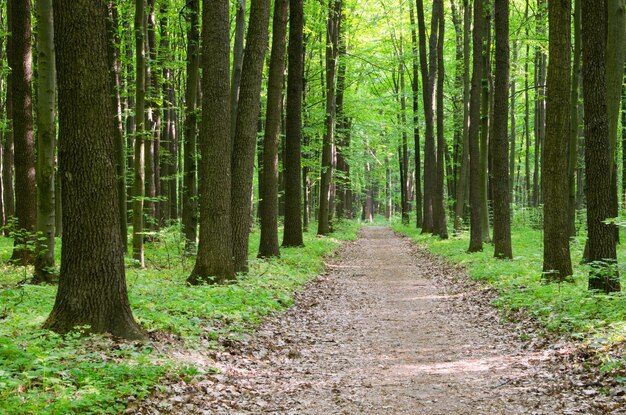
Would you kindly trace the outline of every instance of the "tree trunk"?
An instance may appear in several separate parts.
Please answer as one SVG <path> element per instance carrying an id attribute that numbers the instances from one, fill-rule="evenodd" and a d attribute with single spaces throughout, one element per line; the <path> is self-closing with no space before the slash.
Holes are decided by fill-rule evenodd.
<path id="1" fill-rule="evenodd" d="M 444 192 L 445 172 L 445 152 L 444 147 L 447 147 L 445 140 L 444 121 L 444 82 L 445 74 L 443 50 L 444 38 L 444 30 L 445 24 L 444 19 L 443 0 L 438 0 L 433 4 L 437 6 L 438 22 L 437 63 L 438 63 L 437 72 L 436 102 L 437 110 L 437 146 L 436 153 L 437 157 L 436 168 L 436 184 L 433 201 L 434 234 L 438 235 L 443 239 L 447 239 L 448 235 Z"/>
<path id="2" fill-rule="evenodd" d="M 56 74 L 52 4 L 52 0 L 39 0 L 37 4 L 38 20 L 38 65 L 37 91 L 38 95 L 37 104 L 37 167 L 36 171 L 37 185 L 37 252 L 35 260 L 35 274 L 33 279 L 34 283 L 51 282 L 55 275 L 54 246 L 55 238 L 55 159 L 56 135 Z"/>
<path id="3" fill-rule="evenodd" d="M 480 137 L 480 186 L 481 208 L 481 227 L 483 242 L 490 242 L 489 219 L 488 186 L 489 176 L 489 162 L 490 120 L 490 100 L 491 96 L 490 92 L 491 64 L 491 1 L 488 0 L 486 4 L 484 26 L 486 41 L 482 50 L 482 77 Z"/>
<path id="4" fill-rule="evenodd" d="M 550 1 L 548 5 L 549 23 L 549 54 L 550 58 L 547 76 L 547 83 L 546 132 L 544 151 L 544 159 L 542 175 L 543 179 L 544 209 L 544 244 L 543 275 L 550 280 L 561 281 L 572 274 L 572 269 L 569 244 L 570 229 L 568 215 L 563 215 L 563 207 L 568 205 L 569 194 L 568 190 L 568 169 L 566 153 L 569 141 L 570 81 L 571 2 L 566 0 L 557 2 Z"/>
<path id="5" fill-rule="evenodd" d="M 518 51 L 518 43 L 515 39 L 512 44 L 512 53 L 513 79 L 510 83 L 510 120 L 511 126 L 510 137 L 509 172 L 509 203 L 515 203 L 516 199 L 515 191 L 516 152 L 517 117 L 516 114 L 516 97 L 517 99 L 516 81 L 515 76 L 517 71 Z M 511 72 L 510 67 L 508 72 Z"/>
<path id="6" fill-rule="evenodd" d="M 239 99 L 239 95 L 242 72 L 242 68 L 244 56 L 244 48 L 246 24 L 246 0 L 237 0 L 237 8 L 235 20 L 235 38 L 233 48 L 233 65 L 231 78 L 230 93 L 231 131 L 231 138 L 234 144 L 237 118 L 237 111 Z"/>
<path id="7" fill-rule="evenodd" d="M 147 0 L 148 9 L 147 14 L 147 38 L 149 62 L 146 66 L 146 83 L 148 87 L 146 100 L 147 106 L 146 117 L 145 121 L 147 141 L 145 147 L 145 165 L 146 187 L 145 191 L 146 201 L 146 212 L 148 220 L 147 228 L 153 229 L 157 229 L 158 207 L 156 200 L 158 193 L 158 186 L 160 134 L 160 117 L 161 109 L 159 104 L 160 82 L 157 54 L 156 29 L 156 19 L 155 0 Z"/>
<path id="8" fill-rule="evenodd" d="M 289 23 L 288 70 L 287 88 L 286 129 L 285 184 L 285 212 L 283 241 L 282 245 L 286 247 L 295 246 L 303 246 L 301 202 L 301 181 L 304 176 L 303 184 L 305 196 L 304 204 L 305 208 L 304 217 L 308 225 L 308 200 L 309 196 L 307 178 L 303 171 L 301 164 L 302 116 L 304 66 L 303 23 L 303 0 L 290 0 Z"/>
<path id="9" fill-rule="evenodd" d="M 120 41 L 117 34 L 118 26 L 118 13 L 116 3 L 112 1 L 108 1 L 107 37 L 108 43 L 107 56 L 110 69 L 109 74 L 109 80 L 111 84 L 111 88 L 114 92 L 111 98 L 115 113 L 114 120 L 114 128 L 113 133 L 115 146 L 116 164 L 118 184 L 118 200 L 120 220 L 120 231 L 123 252 L 127 253 L 127 208 L 126 185 L 126 150 L 123 132 L 122 113 L 120 93 L 121 86 L 120 75 L 120 66 L 119 51 Z"/>
<path id="10" fill-rule="evenodd" d="M 435 141 L 434 124 L 435 120 L 434 115 L 434 89 L 436 77 L 436 69 L 437 61 L 436 57 L 437 37 L 437 13 L 432 13 L 431 26 L 431 32 L 429 42 L 429 54 L 427 57 L 426 44 L 426 33 L 423 0 L 417 0 L 417 14 L 419 38 L 420 64 L 422 79 L 422 87 L 426 130 L 425 134 L 424 157 L 424 207 L 422 233 L 432 233 L 434 225 L 433 218 L 433 201 L 436 184 L 436 164 Z"/>
<path id="11" fill-rule="evenodd" d="M 63 183 L 63 209 L 64 233 L 59 286 L 54 307 L 43 327 L 62 333 L 67 332 L 78 326 L 88 326 L 91 332 L 104 332 L 128 339 L 146 339 L 148 335 L 134 322 L 127 295 L 117 193 L 116 164 L 114 146 L 114 111 L 108 74 L 106 21 L 108 13 L 104 3 L 81 0 L 57 0 L 54 4 L 55 43 L 57 56 L 59 92 L 59 152 L 60 172 Z"/>
<path id="12" fill-rule="evenodd" d="M 325 127 L 323 140 L 322 157 L 322 167 L 320 185 L 320 201 L 318 219 L 318 235 L 325 235 L 331 232 L 330 220 L 331 210 L 331 191 L 333 176 L 333 154 L 335 142 L 336 106 L 336 99 L 335 90 L 339 35 L 341 18 L 342 0 L 329 0 L 329 13 L 327 21 L 326 56 L 325 64 L 326 68 L 326 104 Z"/>
<path id="13" fill-rule="evenodd" d="M 22 265 L 33 263 L 34 257 L 26 246 L 27 241 L 32 238 L 36 228 L 36 188 L 35 157 L 32 104 L 32 80 L 31 11 L 30 2 L 9 0 L 10 8 L 12 29 L 11 40 L 11 54 L 7 57 L 12 71 L 11 80 L 13 106 L 11 110 L 14 144 L 15 186 L 15 211 L 17 219 L 17 230 L 11 262 Z"/>
<path id="14" fill-rule="evenodd" d="M 568 164 L 568 219 L 569 223 L 568 227 L 570 236 L 575 236 L 576 232 L 575 217 L 576 219 L 576 176 L 578 161 L 578 134 L 580 121 L 578 115 L 578 107 L 580 84 L 580 75 L 582 50 L 581 45 L 581 0 L 575 0 L 574 7 L 574 57 L 571 75 L 570 117 L 569 124 L 569 141 Z"/>
<path id="15" fill-rule="evenodd" d="M 469 157 L 469 135 L 470 89 L 470 45 L 471 11 L 470 0 L 463 0 L 464 13 L 463 24 L 463 133 L 462 154 L 461 163 L 457 188 L 455 219 L 454 226 L 455 232 L 459 232 L 462 226 L 466 202 L 468 198 L 467 190 L 468 186 L 470 162 Z"/>
<path id="16" fill-rule="evenodd" d="M 193 271 L 186 281 L 191 284 L 210 283 L 222 283 L 235 277 L 232 253 L 231 214 L 231 200 L 228 196 L 231 192 L 231 155 L 230 114 L 229 101 L 230 97 L 229 76 L 229 35 L 228 0 L 204 0 L 202 16 L 202 68 L 203 72 L 202 91 L 202 126 L 199 137 L 199 145 L 201 154 L 199 195 L 200 203 L 200 234 L 197 257 Z"/>
<path id="17" fill-rule="evenodd" d="M 188 15 L 189 21 L 187 53 L 187 82 L 185 92 L 185 111 L 183 152 L 184 150 L 182 194 L 182 225 L 186 243 L 186 250 L 191 253 L 195 248 L 197 237 L 198 211 L 197 200 L 197 167 L 196 157 L 197 153 L 196 144 L 198 134 L 197 113 L 200 57 L 200 33 L 199 26 L 200 0 L 191 0 L 188 5 L 189 9 Z"/>
<path id="18" fill-rule="evenodd" d="M 282 105 L 282 95 L 285 67 L 286 37 L 288 10 L 288 0 L 276 0 L 274 10 L 271 53 L 268 84 L 265 134 L 263 144 L 263 186 L 264 194 L 262 199 L 261 232 L 259 252 L 259 257 L 263 258 L 276 257 L 280 256 L 278 238 L 278 153 L 280 138 L 280 132 Z"/>
<path id="19" fill-rule="evenodd" d="M 412 60 L 413 66 L 412 89 L 413 115 L 413 129 L 414 141 L 415 163 L 415 195 L 416 203 L 415 207 L 416 213 L 416 227 L 421 228 L 423 224 L 423 210 L 422 195 L 421 172 L 421 151 L 420 140 L 419 117 L 419 102 L 418 87 L 419 83 L 418 79 L 419 75 L 418 58 L 418 48 L 417 35 L 415 27 L 414 5 L 413 1 L 409 1 L 412 47 Z"/>
<path id="20" fill-rule="evenodd" d="M 133 258 L 140 267 L 144 267 L 144 237 L 143 233 L 144 223 L 144 203 L 143 199 L 145 194 L 145 150 L 144 121 L 146 85 L 145 72 L 144 29 L 145 9 L 144 0 L 135 0 L 135 29 L 136 57 L 135 78 L 136 86 L 135 103 L 136 103 L 135 112 L 134 168 L 133 203 Z"/>
<path id="21" fill-rule="evenodd" d="M 508 144 L 507 125 L 509 81 L 509 5 L 508 0 L 495 0 L 495 16 L 494 20 L 496 49 L 495 56 L 495 74 L 494 97 L 493 138 L 492 142 L 493 154 L 493 179 L 494 185 L 493 189 L 494 217 L 494 257 L 512 259 L 510 200 L 511 189 L 509 183 L 511 179 L 508 164 Z"/>
<path id="22" fill-rule="evenodd" d="M 270 0 L 253 0 L 251 4 L 250 17 L 242 70 L 241 84 L 237 114 L 236 129 L 231 162 L 232 176 L 231 199 L 231 225 L 232 231 L 234 264 L 236 272 L 248 272 L 248 248 L 251 223 L 251 203 L 257 130 L 257 124 L 260 108 L 260 93 L 265 52 L 268 42 L 268 29 L 270 9 Z"/>
<path id="23" fill-rule="evenodd" d="M 470 179 L 470 244 L 467 252 L 473 252 L 482 251 L 483 245 L 481 218 L 480 177 L 479 125 L 480 119 L 482 68 L 483 40 L 483 0 L 475 0 L 474 7 L 473 57 L 473 68 L 470 98 L 469 137 Z"/>
<path id="24" fill-rule="evenodd" d="M 583 66 L 583 89 L 585 105 L 585 156 L 587 199 L 588 259 L 592 265 L 589 280 L 589 289 L 597 289 L 608 293 L 621 290 L 618 274 L 614 225 L 605 223 L 611 216 L 611 175 L 606 173 L 613 163 L 613 154 L 611 154 L 607 104 L 606 65 L 607 41 L 607 3 L 588 0 L 582 0 L 582 18 Z"/>

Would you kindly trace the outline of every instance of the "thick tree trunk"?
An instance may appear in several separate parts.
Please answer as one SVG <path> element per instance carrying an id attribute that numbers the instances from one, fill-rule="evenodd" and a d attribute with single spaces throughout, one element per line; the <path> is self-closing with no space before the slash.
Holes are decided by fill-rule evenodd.
<path id="1" fill-rule="evenodd" d="M 263 186 L 264 194 L 262 199 L 261 232 L 259 252 L 259 257 L 263 258 L 276 257 L 280 256 L 278 238 L 278 156 L 282 107 L 282 94 L 285 68 L 286 36 L 289 0 L 276 0 L 274 10 L 271 53 L 269 73 L 265 132 L 263 144 Z"/>
<path id="2" fill-rule="evenodd" d="M 512 258 L 511 236 L 511 218 L 510 207 L 511 189 L 509 183 L 511 179 L 508 164 L 508 144 L 507 125 L 509 81 L 509 7 L 508 0 L 495 0 L 495 16 L 494 20 L 496 49 L 495 56 L 494 112 L 493 123 L 493 138 L 492 142 L 493 152 L 493 179 L 494 185 L 493 189 L 494 217 L 494 257 L 499 258 Z"/>
<path id="3" fill-rule="evenodd" d="M 483 245 L 481 218 L 480 175 L 479 127 L 480 119 L 482 67 L 483 25 L 483 0 L 475 0 L 474 7 L 473 57 L 473 68 L 470 98 L 469 137 L 470 175 L 470 244 L 468 250 L 470 252 L 482 251 Z"/>
<path id="4" fill-rule="evenodd" d="M 228 196 L 231 192 L 231 158 L 230 109 L 228 104 L 230 99 L 229 72 L 229 35 L 228 0 L 204 0 L 202 16 L 203 29 L 202 36 L 202 68 L 203 72 L 202 91 L 202 126 L 199 137 L 199 145 L 201 154 L 199 200 L 200 198 L 200 235 L 196 262 L 193 270 L 187 281 L 191 284 L 210 283 L 222 283 L 235 277 L 232 253 L 231 214 L 231 200 Z"/>
<path id="5" fill-rule="evenodd" d="M 191 0 L 188 5 L 189 28 L 187 34 L 188 41 L 187 50 L 187 81 L 185 92 L 185 101 L 184 140 L 183 146 L 184 156 L 183 164 L 182 203 L 182 225 L 186 243 L 186 250 L 191 253 L 195 248 L 197 236 L 198 213 L 197 202 L 197 193 L 196 143 L 198 134 L 197 113 L 200 57 L 200 39 L 199 20 L 200 0 Z"/>
<path id="6" fill-rule="evenodd" d="M 134 167 L 133 204 L 133 258 L 140 267 L 144 267 L 144 237 L 143 233 L 144 223 L 144 206 L 145 184 L 145 152 L 144 121 L 146 85 L 145 72 L 144 29 L 145 9 L 144 0 L 135 0 L 135 32 L 136 56 L 135 79 L 136 84 L 135 101 L 136 105 L 135 110 Z"/>
<path id="7" fill-rule="evenodd" d="M 290 24 L 289 29 L 288 67 L 286 116 L 286 146 L 285 169 L 285 212 L 283 241 L 282 245 L 286 247 L 295 246 L 303 246 L 301 200 L 301 181 L 303 176 L 304 180 L 303 186 L 305 196 L 304 203 L 305 208 L 304 219 L 308 225 L 308 204 L 309 192 L 306 171 L 302 172 L 301 159 L 302 118 L 304 63 L 303 24 L 303 0 L 290 0 L 289 13 Z"/>
<path id="8" fill-rule="evenodd" d="M 12 113 L 12 121 L 14 144 L 15 185 L 15 212 L 17 219 L 17 232 L 11 262 L 21 265 L 33 263 L 34 259 L 32 252 L 25 248 L 27 240 L 31 239 L 36 227 L 36 204 L 35 144 L 34 140 L 32 102 L 32 77 L 31 14 L 30 2 L 10 0 L 10 8 L 12 29 L 11 40 L 11 53 L 8 58 L 12 73 L 11 78 L 12 98 L 13 102 Z"/>
<path id="9" fill-rule="evenodd" d="M 572 274 L 572 269 L 569 244 L 570 229 L 568 215 L 563 215 L 563 207 L 568 205 L 568 169 L 566 151 L 569 142 L 570 80 L 571 2 L 567 0 L 556 2 L 550 1 L 548 7 L 549 23 L 549 54 L 550 58 L 547 76 L 547 98 L 546 117 L 547 121 L 542 175 L 543 179 L 544 209 L 544 244 L 543 275 L 550 280 L 561 281 Z"/>
<path id="10" fill-rule="evenodd" d="M 55 41 L 57 56 L 59 92 L 59 150 L 60 172 L 63 182 L 63 197 L 64 233 L 59 286 L 54 307 L 43 327 L 62 333 L 86 324 L 91 332 L 104 332 L 130 339 L 147 339 L 146 333 L 134 322 L 127 295 L 117 195 L 116 165 L 114 147 L 114 111 L 108 74 L 106 22 L 107 16 L 106 4 L 84 0 L 57 0 L 54 4 Z"/>
<path id="11" fill-rule="evenodd" d="M 38 95 L 37 104 L 37 167 L 36 171 L 37 185 L 37 249 L 35 261 L 35 274 L 32 282 L 51 282 L 55 275 L 54 246 L 55 238 L 55 170 L 56 124 L 56 67 L 55 62 L 52 0 L 39 0 L 37 4 L 38 22 L 38 67 L 37 90 Z"/>
<path id="12" fill-rule="evenodd" d="M 249 237 L 251 226 L 251 200 L 253 181 L 257 128 L 257 124 L 260 108 L 260 93 L 264 60 L 268 42 L 268 29 L 270 9 L 270 0 L 253 0 L 251 4 L 250 17 L 242 70 L 241 86 L 239 96 L 235 137 L 234 141 L 231 166 L 232 172 L 231 203 L 231 225 L 232 231 L 234 264 L 236 272 L 248 272 L 248 253 Z"/>
<path id="13" fill-rule="evenodd" d="M 582 19 L 583 65 L 583 89 L 585 105 L 585 156 L 587 197 L 588 259 L 592 265 L 589 281 L 589 289 L 597 289 L 606 292 L 620 291 L 620 284 L 618 274 L 614 225 L 605 223 L 611 216 L 611 175 L 607 173 L 613 163 L 613 157 L 611 153 L 607 104 L 606 72 L 607 30 L 607 3 L 590 0 L 582 0 Z"/>
<path id="14" fill-rule="evenodd" d="M 156 199 L 159 195 L 158 191 L 159 179 L 159 159 L 160 137 L 160 119 L 161 109 L 159 103 L 160 99 L 159 95 L 161 90 L 157 54 L 156 29 L 156 19 L 155 0 L 147 0 L 148 9 L 147 14 L 147 39 L 149 62 L 146 66 L 146 83 L 148 87 L 146 103 L 147 105 L 145 117 L 146 134 L 145 157 L 145 166 L 146 186 L 145 190 L 146 202 L 145 210 L 148 220 L 147 228 L 153 229 L 157 229 L 157 220 L 159 216 L 157 209 L 158 205 Z"/>

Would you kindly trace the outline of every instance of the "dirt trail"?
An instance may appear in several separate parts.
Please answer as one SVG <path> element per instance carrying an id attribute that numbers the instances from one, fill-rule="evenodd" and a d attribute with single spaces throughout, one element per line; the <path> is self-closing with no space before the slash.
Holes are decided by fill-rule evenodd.
<path id="1" fill-rule="evenodd" d="M 459 284 L 453 285 L 448 274 L 455 273 L 465 280 L 460 270 L 444 265 L 386 228 L 368 227 L 363 229 L 359 239 L 344 249 L 340 260 L 328 266 L 328 274 L 310 285 L 293 309 L 264 325 L 257 335 L 214 356 L 221 374 L 208 377 L 198 384 L 179 388 L 165 406 L 146 408 L 146 413 L 265 414 L 489 414 L 582 414 L 609 413 L 608 407 L 617 408 L 615 401 L 600 409 L 575 396 L 559 393 L 558 377 L 543 367 L 551 354 L 557 353 L 561 345 L 532 351 L 512 325 L 504 325 L 493 308 L 470 301 L 478 286 L 466 283 L 466 292 L 459 292 Z"/>

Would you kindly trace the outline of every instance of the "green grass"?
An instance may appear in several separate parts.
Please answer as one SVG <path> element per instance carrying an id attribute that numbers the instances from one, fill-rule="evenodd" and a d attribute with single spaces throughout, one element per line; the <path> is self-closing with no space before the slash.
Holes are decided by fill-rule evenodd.
<path id="1" fill-rule="evenodd" d="M 48 285 L 38 286 L 16 284 L 32 273 L 32 269 L 7 266 L 5 262 L 10 255 L 12 243 L 8 238 L 0 238 L 0 252 L 3 262 L 0 266 L 0 414 L 119 413 L 130 395 L 139 398 L 148 395 L 164 376 L 180 377 L 197 370 L 177 364 L 150 344 L 121 343 L 107 336 L 81 336 L 77 334 L 61 336 L 40 329 L 54 302 L 56 287 Z M 216 341 L 220 337 L 237 337 L 252 330 L 268 315 L 293 304 L 293 294 L 324 270 L 323 257 L 332 254 L 343 240 L 355 239 L 359 225 L 354 222 L 346 222 L 337 226 L 337 231 L 329 237 L 318 238 L 312 233 L 305 234 L 305 248 L 281 249 L 281 259 L 259 260 L 255 258 L 259 235 L 255 231 L 250 240 L 250 273 L 234 285 L 189 287 L 184 283 L 193 265 L 193 258 L 183 256 L 178 229 L 172 228 L 160 232 L 158 242 L 146 246 L 147 269 L 126 268 L 130 300 L 136 319 L 148 330 L 172 333 L 180 337 L 183 348 L 199 347 L 201 338 L 208 338 L 211 347 L 220 347 Z"/>
<path id="2" fill-rule="evenodd" d="M 584 237 L 579 237 L 573 240 L 571 245 L 574 274 L 572 282 L 554 283 L 547 283 L 542 279 L 543 233 L 519 222 L 513 227 L 512 238 L 514 260 L 501 260 L 493 258 L 493 246 L 485 243 L 483 252 L 468 254 L 467 250 L 469 243 L 469 236 L 467 232 L 447 240 L 441 240 L 437 237 L 423 235 L 413 226 L 405 226 L 398 222 L 394 222 L 393 227 L 396 231 L 408 236 L 418 244 L 425 247 L 431 252 L 452 262 L 464 266 L 470 276 L 491 286 L 497 290 L 498 296 L 494 304 L 502 309 L 505 316 L 514 318 L 515 312 L 523 310 L 531 315 L 547 330 L 569 335 L 585 342 L 600 351 L 619 342 L 623 342 L 626 337 L 626 296 L 622 293 L 607 295 L 587 291 L 589 267 L 580 263 L 584 246 Z M 619 260 L 622 265 L 626 262 L 626 246 L 622 244 L 619 248 Z M 621 268 L 622 286 L 626 286 L 625 271 Z"/>

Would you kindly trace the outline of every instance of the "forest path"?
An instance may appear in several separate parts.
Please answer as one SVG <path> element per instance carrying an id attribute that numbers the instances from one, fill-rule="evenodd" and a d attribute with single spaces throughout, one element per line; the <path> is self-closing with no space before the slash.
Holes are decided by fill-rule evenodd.
<path id="1" fill-rule="evenodd" d="M 384 227 L 364 227 L 357 241 L 346 245 L 337 261 L 329 265 L 327 274 L 310 284 L 292 309 L 263 325 L 257 334 L 213 357 L 220 372 L 196 385 L 178 390 L 170 413 L 237 414 L 432 414 L 584 414 L 609 413 L 559 392 L 558 377 L 544 364 L 562 345 L 534 350 L 520 339 L 520 327 L 502 323 L 498 313 L 484 297 L 486 291 L 468 280 L 463 271 L 444 264 Z"/>

